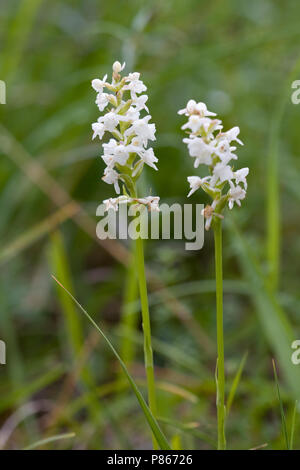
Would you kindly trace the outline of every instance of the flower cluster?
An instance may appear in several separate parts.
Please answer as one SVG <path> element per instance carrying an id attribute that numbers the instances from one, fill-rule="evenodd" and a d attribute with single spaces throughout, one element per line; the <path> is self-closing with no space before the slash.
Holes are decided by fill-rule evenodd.
<path id="1" fill-rule="evenodd" d="M 113 65 L 112 82 L 108 83 L 106 74 L 102 79 L 96 79 L 92 80 L 92 86 L 97 93 L 96 103 L 100 111 L 107 111 L 104 115 L 99 117 L 97 121 L 92 124 L 93 134 L 93 139 L 97 137 L 101 140 L 107 132 L 111 135 L 110 141 L 103 144 L 103 153 L 102 158 L 106 165 L 104 172 L 103 181 L 114 186 L 116 193 L 120 195 L 120 182 L 122 186 L 123 196 L 105 201 L 106 208 L 117 209 L 119 203 L 132 203 L 136 201 L 141 204 L 145 204 L 150 210 L 157 210 L 159 198 L 152 197 L 137 199 L 136 195 L 135 184 L 142 171 L 144 163 L 157 170 L 155 163 L 158 161 L 152 148 L 148 146 L 148 141 L 155 141 L 155 124 L 149 122 L 152 116 L 148 115 L 141 117 L 141 112 L 144 110 L 149 113 L 146 103 L 149 97 L 142 93 L 148 90 L 141 80 L 138 72 L 130 73 L 122 78 L 121 73 L 125 66 L 116 61 Z"/>
<path id="2" fill-rule="evenodd" d="M 116 198 L 110 198 L 103 201 L 105 208 L 106 212 L 111 209 L 117 212 L 120 204 L 131 204 L 137 207 L 141 205 L 148 208 L 149 211 L 159 211 L 159 203 L 160 197 L 149 196 L 144 198 L 133 198 L 123 195 L 125 196 L 120 196 Z"/>
<path id="3" fill-rule="evenodd" d="M 205 207 L 203 214 L 206 220 L 205 228 L 209 230 L 214 216 L 223 218 L 221 213 L 228 201 L 229 209 L 233 208 L 234 203 L 240 206 L 242 201 L 246 196 L 247 184 L 246 178 L 249 172 L 249 168 L 243 168 L 235 171 L 230 162 L 238 159 L 234 152 L 237 148 L 231 144 L 236 141 L 239 145 L 244 145 L 238 137 L 240 131 L 238 127 L 235 127 L 226 132 L 221 131 L 223 128 L 221 120 L 215 118 L 216 114 L 208 111 L 206 105 L 201 102 L 197 103 L 193 100 L 189 100 L 186 107 L 177 113 L 182 114 L 188 117 L 188 121 L 181 127 L 190 135 L 182 140 L 187 145 L 190 156 L 194 159 L 194 167 L 196 168 L 201 164 L 209 166 L 209 175 L 202 178 L 198 176 L 191 176 L 187 178 L 191 188 L 188 197 L 201 187 L 213 199 L 212 204 Z"/>

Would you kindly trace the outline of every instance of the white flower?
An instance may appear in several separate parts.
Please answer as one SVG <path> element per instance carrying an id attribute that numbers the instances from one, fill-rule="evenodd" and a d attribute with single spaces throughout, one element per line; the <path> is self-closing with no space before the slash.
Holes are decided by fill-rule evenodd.
<path id="1" fill-rule="evenodd" d="M 149 149 L 137 152 L 140 157 L 144 163 L 145 163 L 156 170 L 158 170 L 158 169 L 155 164 L 158 160 L 156 156 L 155 157 L 154 152 L 152 148 L 149 148 Z"/>
<path id="2" fill-rule="evenodd" d="M 140 114 L 138 110 L 132 106 L 127 110 L 127 111 L 125 115 L 119 115 L 119 120 L 122 121 L 127 122 L 131 122 L 135 121 L 139 119 Z"/>
<path id="3" fill-rule="evenodd" d="M 155 211 L 159 212 L 160 211 L 159 206 L 160 197 L 154 196 L 149 196 L 147 197 L 135 199 L 133 201 L 143 205 L 147 206 L 149 211 Z"/>
<path id="4" fill-rule="evenodd" d="M 228 141 L 224 139 L 223 139 L 219 141 L 217 139 L 217 145 L 214 150 L 215 153 L 220 159 L 224 164 L 226 164 L 232 159 L 237 160 L 238 157 L 234 154 L 232 152 L 237 148 L 235 147 L 231 147 Z"/>
<path id="5" fill-rule="evenodd" d="M 195 169 L 201 164 L 212 165 L 212 157 L 213 149 L 210 145 L 205 143 L 200 137 L 196 137 L 194 138 L 187 138 L 183 139 L 183 143 L 187 143 L 189 152 L 191 157 L 196 158 L 194 165 Z"/>
<path id="6" fill-rule="evenodd" d="M 232 179 L 234 175 L 232 170 L 230 166 L 225 164 L 222 162 L 218 162 L 215 166 L 213 170 L 213 175 L 211 179 L 211 186 L 215 186 L 219 180 L 222 184 L 224 181 L 228 181 Z"/>
<path id="7" fill-rule="evenodd" d="M 217 213 L 214 211 L 217 205 L 218 201 L 217 199 L 214 199 L 212 205 L 208 205 L 201 211 L 201 215 L 203 215 L 206 220 L 205 225 L 205 229 L 208 230 L 210 229 L 211 224 L 213 217 L 214 216 L 215 216 L 222 219 L 224 218 L 221 214 Z"/>
<path id="8" fill-rule="evenodd" d="M 113 154 L 115 149 L 117 145 L 117 141 L 113 138 L 111 138 L 108 143 L 103 143 L 102 146 L 104 151 L 104 155 L 108 155 Z"/>
<path id="9" fill-rule="evenodd" d="M 107 144 L 103 144 L 104 152 L 103 159 L 108 166 L 111 161 L 113 165 L 114 164 L 117 163 L 121 165 L 125 165 L 129 157 L 130 147 L 129 148 L 123 144 L 121 143 L 116 143 L 118 142 L 114 139 L 110 139 L 109 143 Z"/>
<path id="10" fill-rule="evenodd" d="M 193 134 L 203 134 L 203 136 L 213 138 L 212 133 L 218 130 L 222 130 L 221 121 L 217 119 L 211 120 L 210 118 L 204 117 L 198 114 L 193 114 L 189 116 L 188 122 L 181 127 L 183 130 L 187 129 L 191 130 Z"/>
<path id="11" fill-rule="evenodd" d="M 136 72 L 132 73 L 131 72 L 125 80 L 129 83 L 128 84 L 124 86 L 124 90 L 129 90 L 131 93 L 131 97 L 136 100 L 136 94 L 139 94 L 147 90 L 147 88 L 144 84 L 139 78 L 140 78 L 140 73 Z"/>
<path id="12" fill-rule="evenodd" d="M 202 119 L 201 125 L 203 132 L 204 130 L 205 137 L 207 137 L 213 140 L 214 139 L 213 132 L 217 131 L 215 130 L 220 130 L 223 128 L 222 123 L 221 121 L 217 119 L 212 120 L 209 118 L 205 117 L 203 118 Z"/>
<path id="13" fill-rule="evenodd" d="M 194 100 L 189 100 L 185 108 L 179 110 L 178 113 L 180 115 L 185 114 L 183 115 L 188 116 L 193 113 L 194 108 L 196 104 L 196 101 Z"/>
<path id="14" fill-rule="evenodd" d="M 109 102 L 109 97 L 110 95 L 106 93 L 98 93 L 96 100 L 96 103 L 100 111 L 103 111 L 108 104 Z"/>
<path id="15" fill-rule="evenodd" d="M 96 92 L 101 93 L 103 92 L 103 88 L 106 86 L 107 74 L 101 79 L 103 80 L 97 79 L 92 80 L 92 86 Z"/>
<path id="16" fill-rule="evenodd" d="M 185 124 L 181 127 L 183 130 L 188 129 L 192 129 L 190 130 L 194 133 L 197 133 L 200 129 L 201 126 L 203 122 L 203 120 L 199 115 L 195 115 L 193 113 L 189 118 L 187 123 Z"/>
<path id="17" fill-rule="evenodd" d="M 230 181 L 230 189 L 228 193 L 229 197 L 228 202 L 229 208 L 232 209 L 235 201 L 238 206 L 241 206 L 241 200 L 245 199 L 246 193 L 246 192 L 241 186 L 237 185 L 236 188 Z"/>
<path id="18" fill-rule="evenodd" d="M 189 100 L 185 108 L 178 111 L 178 114 L 183 114 L 187 116 L 194 114 L 198 114 L 202 117 L 207 116 L 216 116 L 216 114 L 211 112 L 207 110 L 206 104 L 202 102 L 196 103 L 196 101 L 194 100 Z"/>
<path id="19" fill-rule="evenodd" d="M 179 111 L 179 114 L 183 114 L 188 117 L 188 121 L 181 127 L 188 130 L 189 137 L 183 139 L 183 142 L 187 144 L 190 157 L 195 158 L 194 167 L 196 168 L 201 164 L 205 164 L 209 166 L 209 175 L 202 178 L 198 176 L 191 176 L 187 178 L 190 186 L 189 196 L 201 187 L 207 193 L 212 197 L 213 201 L 212 205 L 207 205 L 203 212 L 206 219 L 205 226 L 208 230 L 214 217 L 224 218 L 221 213 L 227 201 L 231 210 L 235 202 L 239 206 L 246 195 L 247 183 L 246 178 L 249 172 L 249 168 L 244 168 L 234 171 L 228 163 L 232 160 L 237 160 L 238 157 L 233 153 L 237 147 L 231 146 L 231 142 L 235 141 L 243 145 L 241 140 L 237 137 L 240 131 L 239 127 L 234 127 L 226 132 L 220 132 L 223 128 L 222 123 L 219 119 L 212 119 L 208 116 L 214 116 L 215 114 L 208 111 L 205 103 L 197 103 L 191 99 L 187 104 L 186 108 Z M 219 131 L 217 135 L 214 134 Z M 239 184 L 240 182 L 244 188 Z"/>
<path id="20" fill-rule="evenodd" d="M 105 131 L 105 127 L 102 123 L 96 122 L 97 123 L 93 123 L 92 126 L 93 134 L 92 139 L 95 139 L 96 136 L 99 136 L 100 141 L 103 137 Z"/>
<path id="21" fill-rule="evenodd" d="M 114 167 L 115 163 L 115 156 L 112 154 L 105 154 L 101 156 L 102 159 L 107 166 L 107 167 L 112 168 Z"/>
<path id="22" fill-rule="evenodd" d="M 216 113 L 215 113 L 208 111 L 206 104 L 202 102 L 200 102 L 196 104 L 194 112 L 198 113 L 199 115 L 204 117 L 205 116 L 216 116 Z"/>
<path id="23" fill-rule="evenodd" d="M 189 100 L 186 106 L 186 108 L 184 108 L 178 111 L 178 113 L 179 115 L 184 114 L 185 116 L 189 116 L 189 115 L 193 114 L 196 104 L 197 104 L 195 100 Z"/>
<path id="24" fill-rule="evenodd" d="M 149 139 L 150 140 L 156 140 L 155 137 L 156 128 L 155 130 L 155 124 L 149 124 L 148 122 L 151 118 L 151 116 L 149 115 L 141 119 L 134 121 L 132 125 L 129 129 L 125 131 L 125 135 L 128 136 L 133 134 L 134 133 L 142 144 L 146 146 Z"/>
<path id="25" fill-rule="evenodd" d="M 249 169 L 250 168 L 247 167 L 243 168 L 234 172 L 234 178 L 236 182 L 236 184 L 241 183 L 243 183 L 246 190 L 247 188 L 247 183 L 246 178 L 249 173 Z"/>
<path id="26" fill-rule="evenodd" d="M 242 141 L 236 137 L 239 135 L 240 131 L 239 127 L 237 126 L 236 126 L 224 133 L 222 135 L 226 137 L 229 143 L 232 141 L 236 141 L 237 142 L 241 145 L 244 145 Z"/>
<path id="27" fill-rule="evenodd" d="M 209 176 L 207 177 L 201 178 L 197 176 L 189 176 L 187 179 L 190 185 L 191 190 L 190 191 L 188 194 L 188 198 L 189 197 L 196 191 L 205 183 L 209 181 L 210 177 Z"/>
<path id="28" fill-rule="evenodd" d="M 118 211 L 120 204 L 127 204 L 134 203 L 134 206 L 137 207 L 140 205 L 147 207 L 149 211 L 155 211 L 160 212 L 159 206 L 159 202 L 160 198 L 156 196 L 150 196 L 142 198 L 133 198 L 123 195 L 116 198 L 110 198 L 103 201 L 105 208 L 105 212 L 112 208 L 115 212 Z"/>
<path id="29" fill-rule="evenodd" d="M 107 167 L 104 171 L 104 175 L 102 178 L 102 180 L 108 184 L 114 184 L 114 187 L 117 194 L 121 193 L 120 192 L 120 189 L 118 181 L 119 179 L 119 174 L 113 169 L 109 167 Z"/>
<path id="30" fill-rule="evenodd" d="M 125 196 L 120 196 L 116 198 L 110 198 L 103 201 L 103 202 L 105 206 L 105 211 L 108 211 L 109 209 L 113 209 L 115 212 L 118 211 L 119 204 L 124 203 L 129 203 L 133 200 L 132 199 L 124 195 Z"/>
<path id="31" fill-rule="evenodd" d="M 119 117 L 116 113 L 112 112 L 108 112 L 103 116 L 98 119 L 98 122 L 103 123 L 106 131 L 113 132 L 118 124 L 119 122 Z"/>
<path id="32" fill-rule="evenodd" d="M 149 110 L 146 105 L 145 103 L 147 102 L 148 98 L 148 96 L 146 95 L 142 95 L 138 97 L 136 97 L 133 99 L 133 103 L 136 108 L 137 111 L 144 109 L 148 112 L 149 112 Z"/>
<path id="33" fill-rule="evenodd" d="M 134 72 L 123 78 L 120 74 L 126 65 L 117 61 L 113 64 L 112 83 L 106 83 L 107 75 L 102 80 L 98 79 L 92 81 L 92 86 L 97 92 L 96 103 L 100 111 L 104 111 L 107 106 L 111 105 L 109 110 L 103 115 L 99 117 L 97 122 L 92 124 L 93 138 L 97 136 L 102 139 L 106 131 L 115 137 L 103 144 L 103 153 L 102 158 L 106 165 L 104 172 L 103 181 L 109 184 L 113 184 L 116 192 L 120 193 L 119 181 L 121 181 L 126 192 L 130 194 L 134 193 L 133 188 L 137 179 L 141 174 L 144 164 L 148 165 L 157 170 L 156 164 L 157 160 L 152 148 L 147 148 L 148 140 L 155 140 L 155 124 L 149 122 L 152 116 L 148 115 L 141 118 L 141 112 L 148 109 L 146 105 L 148 98 L 146 94 L 136 96 L 147 89 L 140 79 L 140 73 Z M 109 207 L 116 206 L 121 199 L 117 198 L 105 201 Z M 102 93 L 105 86 L 111 93 Z M 156 200 L 152 198 L 154 204 Z"/>
<path id="34" fill-rule="evenodd" d="M 108 211 L 110 209 L 114 209 L 112 210 L 117 211 L 118 209 L 118 198 L 112 198 L 104 200 L 103 199 L 103 203 L 105 206 L 105 211 Z"/>
<path id="35" fill-rule="evenodd" d="M 121 164 L 119 165 L 124 165 L 126 164 L 129 157 L 129 148 L 122 144 L 119 144 L 115 149 L 114 154 L 115 158 L 115 162 Z"/>

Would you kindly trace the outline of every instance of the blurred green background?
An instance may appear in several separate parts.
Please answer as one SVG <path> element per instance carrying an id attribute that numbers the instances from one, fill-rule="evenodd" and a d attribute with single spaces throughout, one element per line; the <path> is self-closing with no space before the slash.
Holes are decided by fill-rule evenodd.
<path id="1" fill-rule="evenodd" d="M 130 244 L 99 243 L 95 236 L 96 208 L 103 199 L 113 196 L 113 188 L 101 181 L 103 166 L 100 141 L 91 142 L 91 124 L 99 115 L 90 81 L 110 72 L 114 60 L 126 61 L 126 71 L 139 71 L 148 89 L 150 114 L 157 127 L 156 155 L 159 159 L 159 172 L 145 168 L 142 193 L 159 195 L 163 202 L 187 202 L 187 177 L 195 172 L 182 140 L 182 118 L 176 113 L 191 98 L 202 101 L 224 121 L 225 130 L 238 124 L 245 147 L 239 149 L 239 167 L 250 167 L 248 195 L 241 208 L 226 212 L 224 232 L 225 346 L 228 394 L 246 351 L 248 356 L 227 420 L 228 448 L 245 449 L 267 444 L 266 449 L 285 448 L 271 359 L 275 357 L 288 427 L 300 387 L 300 366 L 291 364 L 291 341 L 300 339 L 299 318 L 300 187 L 299 136 L 299 107 L 291 103 L 292 81 L 300 78 L 300 3 L 296 0 L 212 0 L 208 2 L 201 0 L 107 0 L 0 0 L 0 79 L 7 83 L 7 105 L 0 105 L 1 202 L 0 221 L 1 240 L 0 251 L 0 338 L 7 344 L 7 365 L 0 365 L 0 448 L 19 449 L 56 434 L 74 432 L 77 436 L 42 446 L 51 449 L 123 449 L 151 447 L 150 435 L 143 416 L 113 356 L 68 298 L 54 284 L 50 274 L 57 276 L 77 297 L 118 347 L 140 387 L 145 392 L 142 339 L 134 275 L 124 263 Z M 216 439 L 216 421 L 214 373 L 216 356 L 214 263 L 212 234 L 207 232 L 203 249 L 198 252 L 186 251 L 181 241 L 148 241 L 146 251 L 161 425 L 175 448 L 212 449 Z M 295 432 L 295 448 L 300 448 L 300 420 Z M 193 202 L 206 202 L 200 191 L 192 196 Z"/>

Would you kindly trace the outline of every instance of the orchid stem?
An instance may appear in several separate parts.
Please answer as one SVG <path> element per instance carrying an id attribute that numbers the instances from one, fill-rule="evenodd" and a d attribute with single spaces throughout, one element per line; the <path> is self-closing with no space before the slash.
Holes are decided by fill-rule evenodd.
<path id="1" fill-rule="evenodd" d="M 144 358 L 147 382 L 148 399 L 149 407 L 154 417 L 157 417 L 156 393 L 155 386 L 154 366 L 153 361 L 153 355 L 151 335 L 151 324 L 150 319 L 148 299 L 146 278 L 145 271 L 144 251 L 143 240 L 140 235 L 136 240 L 136 257 L 138 280 L 141 304 L 142 322 L 144 341 Z M 135 185 L 133 185 L 133 191 L 131 191 L 131 197 L 137 198 L 137 191 Z M 157 441 L 152 433 L 153 448 L 158 449 Z"/>
<path id="2" fill-rule="evenodd" d="M 146 280 L 145 274 L 144 255 L 143 240 L 139 237 L 136 241 L 136 249 L 137 259 L 138 275 L 140 295 L 142 316 L 142 321 L 144 337 L 144 354 L 146 374 L 147 379 L 148 397 L 149 407 L 155 418 L 157 415 L 156 398 L 154 373 L 153 356 L 151 337 L 151 328 L 149 311 Z M 157 449 L 157 444 L 154 436 L 152 436 L 154 449 Z"/>
<path id="3" fill-rule="evenodd" d="M 224 343 L 223 320 L 223 286 L 222 263 L 222 224 L 221 220 L 215 218 L 214 223 L 215 258 L 216 286 L 216 300 L 217 344 L 218 357 L 217 360 L 216 383 L 217 389 L 217 398 L 216 402 L 217 406 L 218 434 L 218 450 L 226 450 L 225 425 L 225 417 L 226 413 L 225 404 L 225 381 L 224 358 Z"/>

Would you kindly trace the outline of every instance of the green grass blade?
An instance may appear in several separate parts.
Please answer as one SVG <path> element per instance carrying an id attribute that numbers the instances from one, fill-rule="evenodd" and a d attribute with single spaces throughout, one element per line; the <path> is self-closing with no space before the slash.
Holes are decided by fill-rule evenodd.
<path id="1" fill-rule="evenodd" d="M 18 67 L 19 62 L 22 57 L 22 53 L 26 44 L 29 35 L 32 29 L 32 26 L 38 10 L 41 4 L 41 0 L 23 0 L 19 5 L 18 11 L 15 13 L 6 38 L 6 46 L 3 52 L 1 78 L 6 80 L 11 79 Z"/>
<path id="2" fill-rule="evenodd" d="M 229 413 L 239 384 L 242 374 L 247 358 L 248 352 L 246 352 L 242 358 L 239 367 L 235 376 L 229 392 L 227 403 L 227 416 Z"/>
<path id="3" fill-rule="evenodd" d="M 163 423 L 183 432 L 191 435 L 205 442 L 210 445 L 213 449 L 217 449 L 216 443 L 213 437 L 212 437 L 206 433 L 201 431 L 198 429 L 199 423 L 192 422 L 190 423 L 182 423 L 174 420 L 168 419 L 170 418 L 159 417 L 159 422 Z"/>
<path id="4" fill-rule="evenodd" d="M 57 290 L 60 303 L 64 317 L 66 333 L 70 343 L 70 353 L 72 357 L 77 357 L 81 350 L 83 343 L 82 329 L 80 319 L 76 314 L 76 308 L 68 295 L 57 286 Z M 70 269 L 69 267 L 62 237 L 58 230 L 51 235 L 51 243 L 49 252 L 50 264 L 52 269 L 69 291 L 73 292 Z"/>
<path id="5" fill-rule="evenodd" d="M 292 450 L 293 450 L 294 442 L 294 437 L 296 424 L 297 412 L 298 402 L 296 399 L 293 411 L 291 428 L 289 444 L 289 449 Z"/>
<path id="6" fill-rule="evenodd" d="M 293 68 L 284 83 L 283 91 L 276 103 L 276 108 L 273 116 L 271 122 L 269 149 L 267 159 L 266 185 L 267 193 L 267 256 L 269 268 L 269 287 L 274 291 L 277 289 L 279 277 L 280 259 L 280 214 L 279 181 L 280 177 L 279 172 L 279 152 L 280 130 L 283 120 L 286 106 L 290 98 L 290 85 L 293 81 L 298 76 L 300 68 L 300 60 L 298 57 Z"/>
<path id="7" fill-rule="evenodd" d="M 146 403 L 135 382 L 131 376 L 125 364 L 121 358 L 108 338 L 101 329 L 95 322 L 88 313 L 70 292 L 52 275 L 52 278 L 63 288 L 76 304 L 104 339 L 111 350 L 119 362 L 129 382 L 131 387 L 135 394 L 143 412 L 148 423 L 159 445 L 162 450 L 170 450 L 170 447 L 166 439 L 157 422 Z"/>
<path id="8" fill-rule="evenodd" d="M 181 442 L 181 438 L 179 434 L 174 434 L 172 437 L 171 442 L 171 446 L 173 450 L 182 450 L 183 448 Z"/>
<path id="9" fill-rule="evenodd" d="M 290 447 L 288 436 L 286 421 L 285 413 L 284 412 L 283 403 L 281 397 L 279 385 L 275 362 L 276 361 L 272 360 L 274 375 L 275 380 L 276 384 L 278 398 L 280 406 L 281 419 L 282 423 L 282 429 L 286 445 L 286 448 L 289 449 Z"/>
<path id="10" fill-rule="evenodd" d="M 292 392 L 295 399 L 299 398 L 300 378 L 299 374 L 295 374 L 295 368 L 290 359 L 291 347 L 294 337 L 293 330 L 290 322 L 284 311 L 278 302 L 276 297 L 268 287 L 266 279 L 261 269 L 256 257 L 245 239 L 239 231 L 232 217 L 227 218 L 228 224 L 232 237 L 232 241 L 239 262 L 250 287 L 252 292 L 252 297 L 254 301 L 258 317 L 261 323 L 264 335 L 270 346 L 280 361 L 282 371 L 289 388 Z"/>
<path id="11" fill-rule="evenodd" d="M 63 433 L 65 434 L 60 434 L 43 439 L 36 442 L 24 448 L 23 450 L 32 450 L 38 447 L 40 447 L 53 442 L 71 438 L 75 437 L 75 433 Z"/>
<path id="12" fill-rule="evenodd" d="M 65 325 L 65 336 L 69 342 L 69 360 L 73 361 L 74 365 L 80 360 L 84 347 L 84 338 L 82 332 L 81 318 L 77 314 L 75 305 L 71 298 L 61 289 L 57 286 L 59 302 L 63 313 Z M 50 254 L 50 263 L 56 275 L 60 278 L 64 285 L 68 287 L 69 291 L 73 292 L 73 285 L 71 272 L 68 261 L 68 256 L 64 244 L 63 238 L 59 230 L 58 230 L 51 235 Z M 91 394 L 87 405 L 90 418 L 92 420 L 94 428 L 98 434 L 102 432 L 102 420 L 106 410 L 102 410 L 99 401 L 95 395 Z M 84 391 L 92 391 L 96 388 L 96 383 L 91 369 L 86 363 L 80 371 L 79 380 L 81 387 Z"/>

